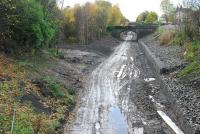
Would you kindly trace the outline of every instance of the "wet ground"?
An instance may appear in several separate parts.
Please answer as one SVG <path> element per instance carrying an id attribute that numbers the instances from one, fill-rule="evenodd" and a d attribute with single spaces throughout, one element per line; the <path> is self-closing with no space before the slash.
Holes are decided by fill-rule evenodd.
<path id="1" fill-rule="evenodd" d="M 180 130 L 165 113 L 165 107 L 159 103 L 156 97 L 159 91 L 159 86 L 154 74 L 151 68 L 149 67 L 141 50 L 140 50 L 137 42 L 133 42 L 125 41 L 120 44 L 115 50 L 113 54 L 106 60 L 97 67 L 91 74 L 86 85 L 85 90 L 76 111 L 75 116 L 74 122 L 66 126 L 64 133 L 66 134 L 70 133 L 71 134 L 174 134 L 175 132 L 178 134 L 182 134 L 181 130 Z"/>

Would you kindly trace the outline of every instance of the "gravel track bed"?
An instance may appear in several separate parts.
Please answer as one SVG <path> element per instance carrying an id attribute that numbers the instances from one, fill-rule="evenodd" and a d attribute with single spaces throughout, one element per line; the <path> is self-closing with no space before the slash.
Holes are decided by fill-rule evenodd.
<path id="1" fill-rule="evenodd" d="M 153 55 L 160 59 L 160 60 L 167 69 L 172 70 L 169 74 L 161 75 L 161 79 L 167 87 L 168 91 L 171 94 L 170 98 L 166 98 L 168 101 L 174 102 L 176 103 L 171 105 L 175 105 L 175 108 L 177 108 L 175 115 L 180 115 L 185 119 L 178 119 L 179 117 L 176 117 L 178 120 L 183 120 L 187 121 L 185 123 L 191 127 L 191 130 L 187 130 L 187 128 L 181 128 L 185 131 L 185 134 L 200 134 L 200 95 L 199 84 L 198 80 L 188 81 L 190 80 L 182 79 L 178 79 L 177 80 L 176 75 L 178 71 L 185 66 L 186 62 L 184 61 L 182 57 L 183 57 L 184 50 L 181 46 L 176 46 L 160 45 L 159 42 L 154 40 L 152 35 L 149 36 L 142 39 L 142 40 L 150 50 L 151 51 Z M 183 127 L 186 125 L 181 123 L 183 122 L 179 122 L 181 125 Z M 175 100 L 171 101 L 171 98 L 172 97 Z M 179 113 L 176 112 L 178 111 Z"/>

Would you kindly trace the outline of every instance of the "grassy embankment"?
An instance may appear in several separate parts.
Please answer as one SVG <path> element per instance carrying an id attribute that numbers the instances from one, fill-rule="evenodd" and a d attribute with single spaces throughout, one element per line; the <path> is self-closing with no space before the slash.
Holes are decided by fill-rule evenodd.
<path id="1" fill-rule="evenodd" d="M 73 87 L 66 87 L 58 82 L 53 76 L 43 73 L 54 61 L 54 57 L 63 57 L 62 53 L 56 54 L 55 50 L 50 50 L 46 56 L 42 56 L 38 57 L 22 59 L 16 59 L 0 54 L 0 133 L 10 133 L 14 112 L 16 111 L 13 134 L 24 134 L 35 133 L 39 132 L 42 134 L 53 134 L 57 133 L 62 124 L 60 124 L 64 121 L 66 112 L 74 105 L 74 97 L 75 93 Z M 46 62 L 51 60 L 51 63 Z"/>
<path id="2" fill-rule="evenodd" d="M 183 47 L 185 51 L 183 54 L 184 60 L 186 60 L 188 63 L 186 67 L 180 71 L 177 75 L 177 77 L 182 78 L 195 79 L 199 77 L 200 75 L 200 39 L 196 39 L 192 40 L 183 32 L 180 32 L 172 29 L 168 30 L 164 30 L 161 28 L 159 28 L 155 34 L 161 45 L 179 45 Z"/>

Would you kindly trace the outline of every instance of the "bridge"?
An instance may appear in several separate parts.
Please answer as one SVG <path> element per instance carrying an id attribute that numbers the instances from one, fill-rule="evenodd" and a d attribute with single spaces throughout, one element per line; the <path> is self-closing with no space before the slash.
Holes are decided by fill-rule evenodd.
<path id="1" fill-rule="evenodd" d="M 158 25 L 156 24 L 148 24 L 132 23 L 134 24 L 130 24 L 126 26 L 111 26 L 107 27 L 107 31 L 111 33 L 112 36 L 117 38 L 121 38 L 121 34 L 131 31 L 136 36 L 133 40 L 133 41 L 137 41 L 138 39 L 143 37 L 153 32 L 157 29 Z"/>

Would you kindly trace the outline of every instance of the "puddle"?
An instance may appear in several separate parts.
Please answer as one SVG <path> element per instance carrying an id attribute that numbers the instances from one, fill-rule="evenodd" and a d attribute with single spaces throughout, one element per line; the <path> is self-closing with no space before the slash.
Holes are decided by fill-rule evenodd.
<path id="1" fill-rule="evenodd" d="M 128 134 L 128 125 L 124 116 L 121 112 L 119 108 L 117 107 L 112 107 L 108 110 L 110 110 L 111 117 L 113 126 L 115 128 L 116 134 Z"/>

